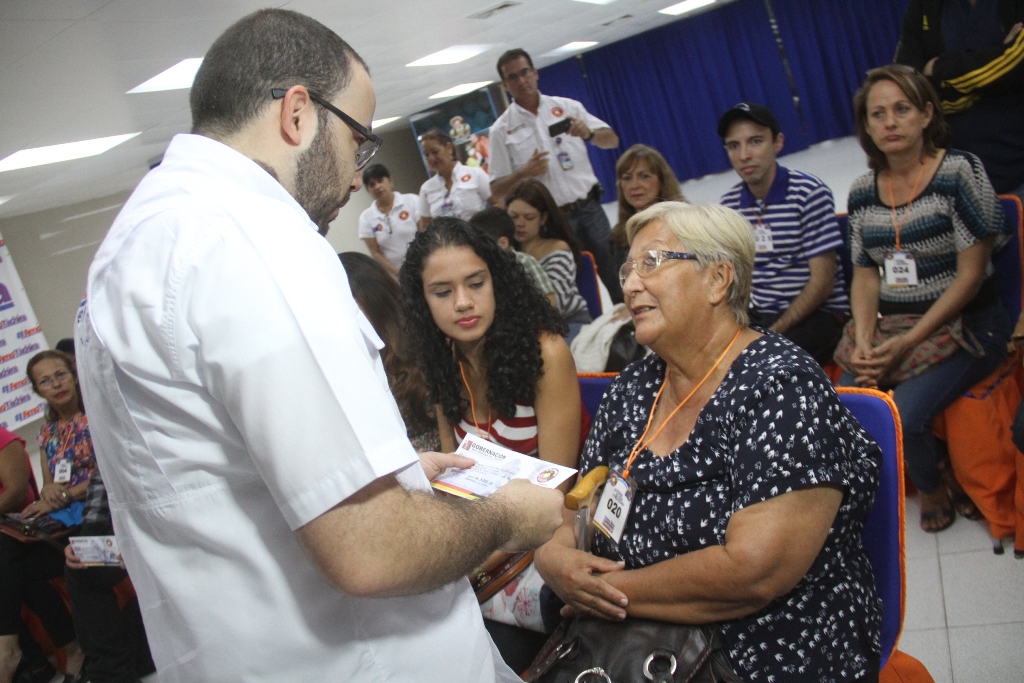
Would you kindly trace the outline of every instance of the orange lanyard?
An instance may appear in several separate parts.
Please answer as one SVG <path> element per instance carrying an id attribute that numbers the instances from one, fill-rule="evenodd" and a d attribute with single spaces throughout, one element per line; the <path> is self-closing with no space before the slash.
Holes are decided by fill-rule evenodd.
<path id="1" fill-rule="evenodd" d="M 889 172 L 889 188 L 890 204 L 895 235 L 895 241 L 896 251 L 901 251 L 900 236 L 900 230 L 910 213 L 910 206 L 917 194 L 920 182 L 923 177 L 926 164 L 922 161 L 921 166 L 913 187 L 912 192 L 902 219 L 898 220 L 895 204 L 894 191 L 894 186 L 891 169 Z"/>
<path id="2" fill-rule="evenodd" d="M 469 396 L 471 412 L 471 417 L 473 425 L 476 430 L 478 437 L 491 441 L 490 425 L 491 419 L 491 415 L 490 406 L 488 406 L 488 411 L 486 427 L 487 438 L 483 436 L 480 431 L 476 416 L 474 398 L 472 391 L 468 383 L 461 361 L 457 360 L 463 382 Z"/>
<path id="3" fill-rule="evenodd" d="M 673 410 L 668 416 L 650 439 L 643 442 L 651 426 L 662 391 L 668 384 L 670 372 L 667 367 L 662 385 L 657 393 L 644 431 L 637 443 L 632 450 L 622 474 L 623 478 L 627 478 L 631 467 L 638 453 L 646 447 L 658 437 L 665 427 L 678 412 L 697 392 L 716 370 L 737 341 L 743 329 L 741 326 L 737 331 L 729 344 L 705 376 Z"/>

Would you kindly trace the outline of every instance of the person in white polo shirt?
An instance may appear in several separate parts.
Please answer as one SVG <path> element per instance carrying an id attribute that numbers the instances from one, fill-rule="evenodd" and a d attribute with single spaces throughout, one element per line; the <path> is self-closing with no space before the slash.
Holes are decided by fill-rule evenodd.
<path id="1" fill-rule="evenodd" d="M 366 65 L 347 43 L 321 23 L 293 11 L 267 8 L 232 24 L 210 47 L 191 87 L 192 134 L 175 135 L 160 166 L 145 176 L 119 214 L 93 259 L 75 326 L 79 377 L 122 555 L 137 592 L 152 654 L 162 683 L 345 681 L 384 683 L 489 683 L 519 680 L 501 660 L 486 632 L 467 574 L 498 548 L 527 550 L 546 542 L 562 521 L 563 495 L 516 479 L 480 502 L 433 494 L 428 480 L 456 456 L 415 452 L 390 390 L 380 354 L 383 344 L 357 306 L 339 257 L 317 230 L 335 218 L 381 140 L 369 130 L 376 99 Z"/>
<path id="2" fill-rule="evenodd" d="M 492 192 L 497 196 L 505 196 L 523 180 L 534 177 L 548 188 L 583 248 L 593 253 L 600 277 L 614 302 L 623 301 L 617 270 L 610 253 L 609 242 L 611 226 L 600 202 L 602 190 L 588 157 L 587 144 L 603 149 L 613 149 L 619 146 L 618 136 L 607 123 L 588 112 L 580 102 L 568 98 L 543 95 L 538 88 L 539 76 L 528 53 L 518 48 L 504 53 L 497 62 L 497 69 L 504 86 L 514 100 L 491 127 L 489 170 Z"/>
<path id="3" fill-rule="evenodd" d="M 417 233 L 418 209 L 418 196 L 414 194 L 403 194 L 394 191 L 393 182 L 389 171 L 383 164 L 374 164 L 362 172 L 363 185 L 374 198 L 374 202 L 359 216 L 358 233 L 366 244 L 371 255 L 392 277 L 397 278 L 409 244 Z"/>
<path id="4" fill-rule="evenodd" d="M 751 324 L 782 334 L 807 351 L 822 365 L 830 362 L 849 314 L 849 301 L 842 272 L 837 263 L 837 251 L 844 246 L 831 190 L 817 177 L 780 166 L 775 160 L 785 141 L 778 120 L 770 109 L 762 105 L 743 102 L 728 110 L 720 119 L 717 129 L 733 167 L 742 180 L 721 198 L 722 204 L 739 212 L 749 220 L 755 233 L 756 253 L 749 312 Z"/>
<path id="5" fill-rule="evenodd" d="M 420 136 L 419 141 L 428 166 L 434 175 L 421 186 L 418 203 L 419 219 L 419 230 L 425 229 L 433 217 L 452 216 L 468 221 L 473 215 L 486 207 L 491 194 L 489 177 L 481 168 L 468 166 L 458 161 L 452 139 L 439 129 L 432 128 Z"/>

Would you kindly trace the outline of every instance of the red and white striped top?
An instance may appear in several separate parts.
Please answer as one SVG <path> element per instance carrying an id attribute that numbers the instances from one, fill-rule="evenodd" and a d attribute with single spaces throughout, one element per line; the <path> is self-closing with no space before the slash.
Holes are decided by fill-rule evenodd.
<path id="1" fill-rule="evenodd" d="M 538 433 L 536 415 L 533 407 L 517 404 L 515 416 L 510 419 L 497 416 L 489 422 L 483 421 L 476 426 L 464 417 L 454 427 L 458 443 L 462 441 L 468 433 L 476 435 L 519 453 L 536 457 L 538 453 Z"/>

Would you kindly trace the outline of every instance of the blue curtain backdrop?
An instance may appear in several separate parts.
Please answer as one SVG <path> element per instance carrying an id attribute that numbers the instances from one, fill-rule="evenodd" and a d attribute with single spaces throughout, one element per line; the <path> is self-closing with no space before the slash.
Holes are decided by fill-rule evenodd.
<path id="1" fill-rule="evenodd" d="M 590 148 L 596 174 L 609 195 L 614 195 L 614 163 L 625 149 L 636 142 L 650 145 L 662 152 L 682 181 L 730 168 L 715 129 L 721 113 L 743 100 L 765 103 L 777 114 L 786 137 L 785 152 L 794 152 L 821 141 L 854 133 L 850 102 L 867 69 L 892 61 L 905 0 L 773 0 L 772 4 L 801 103 L 802 120 L 797 111 L 763 0 L 738 0 L 730 4 L 597 49 L 540 70 L 541 92 L 575 98 L 618 131 L 621 148 L 605 151 Z"/>

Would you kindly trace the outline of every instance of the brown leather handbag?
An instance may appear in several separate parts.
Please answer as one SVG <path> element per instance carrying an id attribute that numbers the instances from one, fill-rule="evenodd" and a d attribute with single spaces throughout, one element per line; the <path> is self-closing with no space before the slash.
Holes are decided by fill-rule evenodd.
<path id="1" fill-rule="evenodd" d="M 524 676 L 525 683 L 740 683 L 729 662 L 722 645 L 718 626 L 695 626 L 632 618 L 617 623 L 583 615 L 563 622 L 549 639 Z"/>

